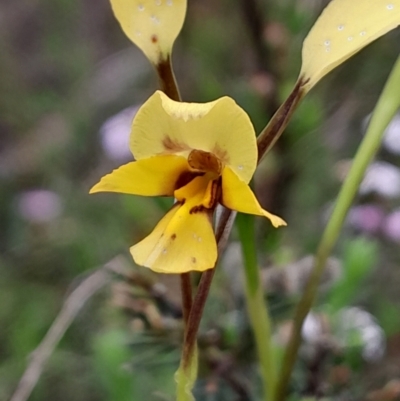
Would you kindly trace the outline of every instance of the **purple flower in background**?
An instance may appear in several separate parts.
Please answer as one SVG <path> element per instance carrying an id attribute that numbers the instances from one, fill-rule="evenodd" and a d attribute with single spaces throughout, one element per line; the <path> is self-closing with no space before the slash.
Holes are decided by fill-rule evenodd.
<path id="1" fill-rule="evenodd" d="M 384 211 L 379 207 L 375 205 L 371 204 L 362 205 L 356 206 L 350 209 L 347 219 L 348 223 L 354 228 L 361 231 L 371 234 L 377 233 L 384 219 Z"/>
<path id="2" fill-rule="evenodd" d="M 389 214 L 391 215 L 388 215 L 383 224 L 383 231 L 386 237 L 394 241 L 399 242 L 400 242 L 400 209 L 399 209 Z"/>
<path id="3" fill-rule="evenodd" d="M 22 218 L 32 223 L 47 223 L 59 217 L 62 211 L 61 198 L 55 193 L 49 190 L 37 189 L 22 192 L 18 197 L 17 204 L 18 212 Z"/>
<path id="4" fill-rule="evenodd" d="M 397 114 L 392 120 L 386 129 L 385 134 L 383 140 L 383 146 L 389 151 L 396 154 L 400 154 L 400 114 Z"/>
<path id="5" fill-rule="evenodd" d="M 134 106 L 127 108 L 107 119 L 103 124 L 100 129 L 101 140 L 103 149 L 106 155 L 112 160 L 119 162 L 128 161 L 132 159 L 132 154 L 129 145 L 129 141 L 132 121 L 139 107 L 137 106 Z"/>

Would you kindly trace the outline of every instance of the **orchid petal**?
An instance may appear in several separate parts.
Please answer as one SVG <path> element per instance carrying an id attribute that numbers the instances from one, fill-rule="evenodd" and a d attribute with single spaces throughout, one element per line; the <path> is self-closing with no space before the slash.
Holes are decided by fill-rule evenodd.
<path id="1" fill-rule="evenodd" d="M 176 203 L 174 206 L 157 225 L 151 234 L 130 249 L 132 256 L 137 264 L 151 268 L 154 271 L 162 273 L 184 273 L 190 271 L 203 271 L 214 267 L 217 259 L 217 246 L 211 222 L 211 213 L 207 210 L 191 213 L 187 204 Z"/>
<path id="2" fill-rule="evenodd" d="M 132 42 L 136 44 L 144 53 L 151 62 L 156 65 L 170 56 L 174 42 L 180 31 L 183 25 L 186 13 L 187 4 L 187 0 L 111 0 L 112 9 L 124 32 Z"/>
<path id="3" fill-rule="evenodd" d="M 180 176 L 188 170 L 187 160 L 183 157 L 174 155 L 161 155 L 129 163 L 120 167 L 102 178 L 90 191 L 90 193 L 103 192 L 115 192 L 138 195 L 149 196 L 172 196 L 176 187 L 177 182 Z"/>
<path id="4" fill-rule="evenodd" d="M 303 44 L 302 57 L 303 61 L 300 76 L 308 90 L 333 69 L 345 61 L 373 41 L 400 25 L 400 0 L 332 0 L 324 10 L 310 31 Z"/>
<path id="5" fill-rule="evenodd" d="M 222 204 L 228 208 L 239 212 L 267 217 L 275 228 L 286 224 L 286 222 L 279 217 L 268 212 L 263 209 L 258 202 L 254 194 L 248 185 L 237 176 L 230 168 L 226 167 L 223 171 L 222 176 Z"/>

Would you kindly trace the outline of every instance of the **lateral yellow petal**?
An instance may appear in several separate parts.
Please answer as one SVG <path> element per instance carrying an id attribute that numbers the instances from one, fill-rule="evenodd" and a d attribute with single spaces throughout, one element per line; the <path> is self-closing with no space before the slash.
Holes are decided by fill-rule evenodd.
<path id="1" fill-rule="evenodd" d="M 187 0 L 111 0 L 112 9 L 124 32 L 132 42 L 138 46 L 152 63 L 157 64 L 162 60 L 166 60 L 171 53 L 174 42 L 180 31 L 183 25 L 186 13 L 187 4 Z"/>
<path id="2" fill-rule="evenodd" d="M 303 61 L 300 76 L 303 80 L 310 80 L 305 86 L 308 90 L 334 68 L 376 39 L 398 26 L 400 22 L 400 0 L 332 0 L 323 12 L 310 31 L 303 44 L 302 57 Z"/>
<path id="3" fill-rule="evenodd" d="M 210 212 L 205 210 L 197 213 L 190 213 L 190 209 L 186 204 L 182 205 L 178 202 L 156 226 L 152 233 L 139 243 L 130 248 L 131 253 L 135 262 L 139 265 L 146 266 L 156 272 L 163 273 L 182 273 L 190 271 L 203 271 L 214 267 L 217 259 L 217 246 L 211 222 L 211 216 Z"/>
<path id="4" fill-rule="evenodd" d="M 274 227 L 286 225 L 285 221 L 279 217 L 268 212 L 262 209 L 250 187 L 235 174 L 231 169 L 226 167 L 223 171 L 222 176 L 222 204 L 228 208 L 239 212 L 267 217 L 271 222 Z"/>
<path id="5" fill-rule="evenodd" d="M 90 191 L 90 193 L 103 192 L 115 192 L 147 196 L 172 196 L 174 192 L 176 183 L 181 174 L 189 170 L 187 161 L 184 157 L 173 155 L 161 155 L 129 163 L 120 167 L 102 178 Z"/>
<path id="6" fill-rule="evenodd" d="M 235 103 L 233 99 L 226 97 L 205 104 L 176 102 L 168 98 L 164 93 L 156 91 L 139 110 L 133 122 L 130 143 L 130 147 L 136 159 L 146 158 L 156 154 L 181 154 L 187 157 L 190 151 L 194 149 L 210 152 L 217 156 L 224 165 L 228 165 L 246 184 L 250 180 L 255 170 L 257 162 L 257 156 L 256 135 L 252 124 L 246 112 Z"/>

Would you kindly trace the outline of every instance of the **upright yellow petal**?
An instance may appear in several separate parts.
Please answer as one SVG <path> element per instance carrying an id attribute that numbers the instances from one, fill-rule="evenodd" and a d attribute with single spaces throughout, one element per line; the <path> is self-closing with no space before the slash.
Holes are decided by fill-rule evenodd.
<path id="1" fill-rule="evenodd" d="M 148 196 L 172 196 L 174 192 L 176 184 L 180 176 L 189 170 L 187 161 L 184 157 L 172 155 L 161 155 L 129 163 L 120 167 L 102 178 L 90 191 L 90 193 L 103 192 L 115 192 L 139 195 Z"/>
<path id="2" fill-rule="evenodd" d="M 130 40 L 138 46 L 152 63 L 157 64 L 161 61 L 166 59 L 171 53 L 174 42 L 180 31 L 183 25 L 186 13 L 187 4 L 187 0 L 111 0 L 112 9 L 123 30 Z"/>
<path id="3" fill-rule="evenodd" d="M 222 176 L 222 204 L 226 207 L 233 210 L 244 213 L 258 215 L 266 217 L 269 219 L 274 227 L 278 227 L 286 224 L 286 222 L 279 217 L 272 214 L 262 209 L 250 187 L 244 182 L 229 168 L 224 168 Z"/>
<path id="4" fill-rule="evenodd" d="M 300 76 L 304 80 L 309 80 L 305 86 L 309 89 L 334 68 L 376 39 L 400 25 L 400 0 L 332 0 L 323 12 L 304 41 L 302 55 L 303 62 Z"/>
<path id="5" fill-rule="evenodd" d="M 162 273 L 182 273 L 190 271 L 203 271 L 214 267 L 217 259 L 217 246 L 211 222 L 211 216 L 210 211 L 205 210 L 195 213 L 191 213 L 187 204 L 181 205 L 177 203 L 158 224 L 151 234 L 130 249 L 132 256 L 137 264 L 151 268 L 154 271 Z"/>
<path id="6" fill-rule="evenodd" d="M 250 180 L 255 170 L 257 162 L 257 155 L 256 138 L 253 126 L 246 112 L 237 105 L 232 98 L 226 97 L 205 104 L 176 102 L 168 98 L 164 93 L 156 91 L 139 110 L 133 122 L 130 143 L 131 150 L 137 159 L 147 158 L 155 154 L 181 154 L 187 157 L 191 150 L 195 149 L 213 153 L 220 159 L 223 165 L 228 165 L 246 184 Z"/>

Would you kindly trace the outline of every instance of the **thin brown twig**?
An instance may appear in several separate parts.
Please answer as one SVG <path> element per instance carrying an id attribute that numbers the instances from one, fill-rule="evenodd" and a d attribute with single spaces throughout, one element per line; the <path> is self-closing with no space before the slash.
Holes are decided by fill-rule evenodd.
<path id="1" fill-rule="evenodd" d="M 100 268 L 96 270 L 89 276 L 81 282 L 65 301 L 60 312 L 56 318 L 39 346 L 32 352 L 29 363 L 17 386 L 15 391 L 10 400 L 11 401 L 26 401 L 30 396 L 42 373 L 46 363 L 57 345 L 77 315 L 89 299 L 108 284 L 112 278 L 112 272 L 119 271 L 122 264 L 121 257 L 116 257 Z"/>

